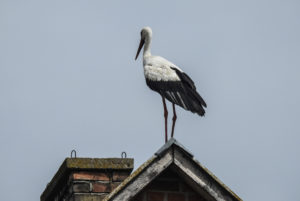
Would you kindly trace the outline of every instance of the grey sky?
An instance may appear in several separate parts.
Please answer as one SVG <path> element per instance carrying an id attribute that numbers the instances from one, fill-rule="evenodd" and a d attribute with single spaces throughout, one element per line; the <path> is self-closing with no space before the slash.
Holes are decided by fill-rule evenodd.
<path id="1" fill-rule="evenodd" d="M 119 157 L 122 150 L 135 159 L 135 168 L 147 160 L 163 143 L 164 138 L 163 109 L 160 96 L 147 88 L 144 79 L 141 59 L 134 61 L 140 35 L 140 29 L 145 26 L 152 26 L 153 34 L 152 53 L 163 56 L 183 69 L 194 80 L 198 90 L 208 104 L 207 115 L 203 118 L 178 108 L 178 120 L 175 131 L 175 137 L 194 153 L 195 157 L 243 199 L 256 201 L 261 200 L 299 200 L 300 108 L 300 58 L 300 4 L 298 0 L 206 1 L 133 1 L 63 0 L 48 1 L 28 0 L 0 0 L 0 155 L 1 159 L 0 184 L 1 200 L 9 201 L 24 200 L 39 200 L 40 195 L 64 159 L 75 148 L 79 157 Z"/>

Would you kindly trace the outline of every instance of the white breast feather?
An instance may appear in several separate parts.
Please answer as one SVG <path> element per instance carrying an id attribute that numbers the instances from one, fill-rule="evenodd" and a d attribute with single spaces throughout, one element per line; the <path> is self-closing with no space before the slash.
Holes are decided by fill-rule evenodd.
<path id="1" fill-rule="evenodd" d="M 153 81 L 180 81 L 180 79 L 176 73 L 171 67 L 179 69 L 181 71 L 177 66 L 172 63 L 161 57 L 155 56 L 149 56 L 151 57 L 146 57 L 143 62 L 144 64 L 144 72 L 145 78 L 149 79 Z"/>

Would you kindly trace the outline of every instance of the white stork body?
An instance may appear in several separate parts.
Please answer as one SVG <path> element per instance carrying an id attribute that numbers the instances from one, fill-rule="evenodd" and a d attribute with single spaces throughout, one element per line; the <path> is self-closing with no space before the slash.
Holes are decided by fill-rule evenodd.
<path id="1" fill-rule="evenodd" d="M 165 98 L 173 103 L 173 112 L 174 114 L 173 119 L 172 132 L 171 136 L 173 137 L 176 118 L 177 118 L 174 104 L 178 105 L 185 109 L 198 114 L 203 117 L 205 113 L 204 107 L 206 107 L 206 103 L 202 98 L 197 92 L 194 83 L 188 75 L 184 73 L 181 69 L 171 62 L 159 56 L 152 56 L 150 48 L 152 36 L 152 31 L 150 27 L 144 27 L 141 32 L 141 40 L 136 57 L 137 60 L 139 53 L 145 43 L 143 57 L 143 61 L 144 73 L 147 85 L 153 90 L 159 93 L 162 97 L 164 107 L 166 142 L 167 140 L 167 118 L 168 114 L 165 102 Z"/>
<path id="2" fill-rule="evenodd" d="M 173 66 L 171 67 L 176 68 L 181 71 L 183 71 L 177 67 L 177 66 L 165 59 L 159 56 L 144 56 L 143 60 L 144 72 L 145 78 L 150 80 L 153 81 L 180 81 L 180 79 L 174 70 L 169 67 Z"/>

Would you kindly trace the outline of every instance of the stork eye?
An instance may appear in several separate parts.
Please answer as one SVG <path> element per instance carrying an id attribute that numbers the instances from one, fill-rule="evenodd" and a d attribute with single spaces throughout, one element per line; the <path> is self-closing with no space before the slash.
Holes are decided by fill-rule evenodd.
<path id="1" fill-rule="evenodd" d="M 140 34 L 142 36 L 143 31 L 141 31 Z"/>

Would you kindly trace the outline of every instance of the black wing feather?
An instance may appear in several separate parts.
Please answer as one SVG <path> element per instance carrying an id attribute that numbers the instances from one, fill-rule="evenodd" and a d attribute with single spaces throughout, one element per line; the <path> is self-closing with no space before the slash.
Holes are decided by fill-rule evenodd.
<path id="1" fill-rule="evenodd" d="M 179 77 L 183 83 L 187 84 L 189 86 L 193 89 L 196 90 L 195 84 L 194 83 L 192 79 L 185 73 L 178 70 L 177 68 L 171 67 L 171 69 L 173 69 Z"/>
<path id="2" fill-rule="evenodd" d="M 206 103 L 196 90 L 195 84 L 194 83 L 192 79 L 185 73 L 178 70 L 177 68 L 171 67 L 171 69 L 173 69 L 179 77 L 184 84 L 188 86 L 192 89 L 191 92 L 201 103 L 204 107 L 207 107 Z"/>
<path id="3" fill-rule="evenodd" d="M 171 102 L 180 106 L 185 109 L 198 114 L 202 117 L 205 113 L 205 109 L 204 111 L 203 106 L 206 107 L 206 104 L 200 95 L 197 93 L 196 88 L 193 81 L 190 79 L 188 75 L 179 71 L 181 74 L 177 73 L 181 81 L 154 81 L 147 79 L 146 80 L 147 85 L 153 90 L 159 93 Z"/>

